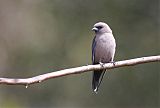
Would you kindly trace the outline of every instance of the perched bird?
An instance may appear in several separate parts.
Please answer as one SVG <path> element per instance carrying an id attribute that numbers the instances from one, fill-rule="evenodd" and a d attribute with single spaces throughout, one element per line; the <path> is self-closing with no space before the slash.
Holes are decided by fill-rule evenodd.
<path id="1" fill-rule="evenodd" d="M 103 67 L 103 63 L 108 63 L 112 62 L 114 63 L 113 59 L 114 59 L 116 44 L 111 28 L 105 23 L 103 22 L 99 22 L 97 23 L 96 23 L 92 29 L 95 33 L 95 36 L 92 43 L 92 64 L 101 64 Z M 97 93 L 103 77 L 106 70 L 107 69 L 102 69 L 104 70 L 95 70 L 93 73 L 92 88 L 95 93 Z"/>

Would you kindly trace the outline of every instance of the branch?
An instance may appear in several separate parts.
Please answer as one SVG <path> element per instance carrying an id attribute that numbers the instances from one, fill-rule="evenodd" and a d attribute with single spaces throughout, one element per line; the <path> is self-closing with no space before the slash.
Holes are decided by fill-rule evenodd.
<path id="1" fill-rule="evenodd" d="M 49 79 L 54 78 L 60 77 L 73 74 L 78 74 L 90 71 L 104 69 L 111 69 L 121 67 L 128 66 L 132 66 L 145 63 L 154 62 L 160 62 L 160 55 L 157 56 L 153 56 L 137 58 L 128 60 L 120 61 L 118 61 L 114 63 L 107 63 L 102 66 L 98 64 L 96 65 L 90 65 L 78 67 L 67 69 L 62 70 L 54 72 L 52 72 L 40 75 L 34 77 L 21 79 L 17 78 L 0 78 L 0 84 L 15 85 L 25 85 L 27 89 L 28 85 L 36 83 L 40 83 L 41 82 Z"/>

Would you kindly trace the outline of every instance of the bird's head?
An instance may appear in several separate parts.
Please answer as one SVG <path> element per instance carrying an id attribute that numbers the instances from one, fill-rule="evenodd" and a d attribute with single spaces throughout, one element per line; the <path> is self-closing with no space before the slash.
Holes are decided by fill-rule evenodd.
<path id="1" fill-rule="evenodd" d="M 112 33 L 112 31 L 108 25 L 106 23 L 102 22 L 100 22 L 96 23 L 93 27 L 92 30 L 96 32 L 94 33 Z"/>

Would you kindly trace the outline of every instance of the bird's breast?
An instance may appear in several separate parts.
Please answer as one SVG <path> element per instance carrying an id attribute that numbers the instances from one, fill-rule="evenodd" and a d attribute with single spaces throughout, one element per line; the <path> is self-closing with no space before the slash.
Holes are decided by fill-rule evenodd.
<path id="1" fill-rule="evenodd" d="M 99 37 L 96 41 L 95 56 L 95 62 L 99 63 L 100 62 L 106 63 L 111 61 L 112 58 L 114 54 L 115 50 L 115 41 L 113 36 L 109 36 L 106 35 Z"/>

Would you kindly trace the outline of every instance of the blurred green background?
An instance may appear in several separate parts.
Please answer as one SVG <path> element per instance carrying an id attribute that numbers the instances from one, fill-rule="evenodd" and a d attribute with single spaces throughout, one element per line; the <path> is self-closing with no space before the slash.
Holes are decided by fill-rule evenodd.
<path id="1" fill-rule="evenodd" d="M 94 24 L 99 21 L 105 21 L 112 29 L 117 42 L 117 47 L 115 61 L 134 58 L 144 56 L 158 55 L 160 51 L 160 38 L 159 31 L 160 21 L 159 0 L 0 0 L 0 77 L 24 78 L 62 69 L 91 64 L 91 45 L 94 34 L 91 29 Z M 158 108 L 160 100 L 159 80 L 160 64 L 158 63 L 149 63 L 147 64 L 139 65 L 132 67 L 126 67 L 109 70 L 104 77 L 103 82 L 97 95 L 92 92 L 91 85 L 92 73 L 90 72 L 82 74 L 72 75 L 48 80 L 42 83 L 29 86 L 27 89 L 23 86 L 14 85 L 0 85 L 0 108 Z"/>

